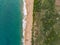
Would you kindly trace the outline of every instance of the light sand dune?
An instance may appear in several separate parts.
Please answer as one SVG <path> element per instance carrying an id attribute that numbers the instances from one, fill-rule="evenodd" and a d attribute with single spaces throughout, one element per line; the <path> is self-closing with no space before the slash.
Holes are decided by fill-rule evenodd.
<path id="1" fill-rule="evenodd" d="M 33 18 L 32 14 L 33 16 L 33 4 L 34 0 L 26 0 L 26 6 L 27 12 L 26 23 L 25 36 L 25 45 L 31 45 L 32 32 L 31 30 L 32 28 Z"/>

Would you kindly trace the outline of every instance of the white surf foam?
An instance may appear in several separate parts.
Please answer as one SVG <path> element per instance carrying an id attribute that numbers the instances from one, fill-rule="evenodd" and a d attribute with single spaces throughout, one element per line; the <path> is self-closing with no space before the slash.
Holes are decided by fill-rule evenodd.
<path id="1" fill-rule="evenodd" d="M 24 42 L 24 37 L 26 25 L 27 22 L 26 21 L 27 12 L 26 8 L 26 4 L 25 0 L 23 0 L 23 4 L 24 2 L 23 7 L 23 38 L 22 39 L 23 45 L 25 45 Z"/>

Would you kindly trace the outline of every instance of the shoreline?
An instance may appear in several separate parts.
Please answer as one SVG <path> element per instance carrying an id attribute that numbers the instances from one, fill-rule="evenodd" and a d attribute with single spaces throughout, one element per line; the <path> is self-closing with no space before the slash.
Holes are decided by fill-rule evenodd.
<path id="1" fill-rule="evenodd" d="M 33 18 L 32 13 L 33 15 L 33 0 L 29 1 L 30 0 L 23 0 L 23 38 L 22 39 L 23 45 L 31 45 L 32 32 L 31 30 L 32 28 Z"/>
<path id="2" fill-rule="evenodd" d="M 32 32 L 31 30 L 32 30 L 33 17 L 33 4 L 34 0 L 25 0 L 26 4 L 27 15 L 26 18 L 26 24 L 25 33 L 24 37 L 25 35 L 24 39 L 25 43 L 24 41 L 24 45 L 31 45 Z"/>
<path id="3" fill-rule="evenodd" d="M 27 21 L 26 20 L 27 13 L 26 4 L 25 0 L 23 0 L 23 22 L 22 20 L 23 24 L 23 38 L 22 39 L 23 45 L 25 45 L 25 30 Z"/>
<path id="4" fill-rule="evenodd" d="M 25 26 L 23 27 L 25 27 L 23 31 L 24 33 L 24 45 L 31 45 L 31 41 L 32 35 L 31 37 L 32 33 L 31 34 L 32 30 L 31 32 L 32 27 L 33 19 L 32 13 L 33 15 L 33 6 L 34 0 L 28 1 L 30 0 L 26 0 L 24 1 L 25 3 L 25 10 L 26 8 L 25 12 L 26 10 L 24 18 L 25 22 Z M 58 3 L 56 5 L 60 4 L 59 3 L 59 1 L 55 2 Z"/>

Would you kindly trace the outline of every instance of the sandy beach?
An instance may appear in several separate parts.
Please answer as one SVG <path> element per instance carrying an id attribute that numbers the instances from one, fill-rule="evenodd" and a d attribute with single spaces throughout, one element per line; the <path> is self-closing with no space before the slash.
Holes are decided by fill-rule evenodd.
<path id="1" fill-rule="evenodd" d="M 31 30 L 32 28 L 33 18 L 32 14 L 33 16 L 33 2 L 35 1 L 31 0 L 26 0 L 26 7 L 27 11 L 26 22 L 25 35 L 24 39 L 26 40 L 24 42 L 26 43 L 23 45 L 31 45 L 32 32 Z"/>

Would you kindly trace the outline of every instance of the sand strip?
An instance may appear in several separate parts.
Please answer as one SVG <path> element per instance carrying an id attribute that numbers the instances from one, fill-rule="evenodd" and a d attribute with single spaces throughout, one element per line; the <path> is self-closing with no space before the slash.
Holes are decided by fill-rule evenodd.
<path id="1" fill-rule="evenodd" d="M 26 25 L 25 34 L 25 45 L 31 45 L 32 32 L 31 30 L 32 28 L 33 18 L 32 14 L 33 16 L 33 4 L 34 0 L 26 0 L 26 4 L 27 12 L 26 23 L 27 21 Z"/>

